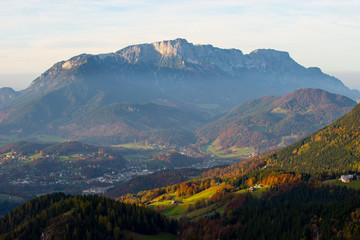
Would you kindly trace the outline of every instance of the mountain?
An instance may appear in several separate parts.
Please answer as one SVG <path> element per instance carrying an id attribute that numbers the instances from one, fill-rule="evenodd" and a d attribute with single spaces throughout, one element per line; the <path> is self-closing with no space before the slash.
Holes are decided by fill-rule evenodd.
<path id="1" fill-rule="evenodd" d="M 306 172 L 333 172 L 354 171 L 356 172 L 360 170 L 360 151 L 358 145 L 360 138 L 360 105 L 358 105 L 349 113 L 328 126 L 283 149 L 272 153 L 262 158 L 266 163 L 267 167 L 288 169 Z"/>
<path id="2" fill-rule="evenodd" d="M 94 144 L 110 144 L 123 143 L 136 141 L 140 141 L 165 145 L 172 144 L 184 144 L 196 141 L 192 131 L 204 123 L 204 114 L 192 110 L 188 110 L 177 107 L 162 105 L 151 103 L 138 104 L 134 103 L 117 103 L 87 111 L 70 113 L 66 101 L 61 104 L 57 104 L 55 100 L 51 99 L 45 101 L 38 101 L 18 108 L 0 124 L 0 128 L 3 133 L 20 133 L 26 136 L 35 132 L 40 133 L 45 133 L 60 136 L 66 139 L 81 140 Z"/>
<path id="3" fill-rule="evenodd" d="M 14 99 L 19 95 L 19 92 L 17 92 L 11 88 L 0 88 L 0 105 L 2 105 L 13 100 Z"/>
<path id="4" fill-rule="evenodd" d="M 150 143 L 165 144 L 185 144 L 189 142 L 194 142 L 195 140 L 192 130 L 201 125 L 204 121 L 203 116 L 193 111 L 184 110 L 179 108 L 151 103 L 140 104 L 118 103 L 91 111 L 63 125 L 60 123 L 59 129 L 71 138 L 76 138 L 91 141 L 99 141 L 106 142 L 106 140 L 116 142 L 124 142 L 143 141 L 147 140 Z"/>
<path id="5" fill-rule="evenodd" d="M 104 102 L 124 99 L 129 102 L 138 102 L 161 96 L 186 101 L 205 103 L 236 103 L 247 98 L 238 95 L 257 96 L 262 96 L 265 89 L 269 93 L 285 93 L 299 88 L 310 87 L 315 87 L 353 97 L 360 93 L 352 92 L 337 79 L 324 74 L 317 68 L 305 68 L 294 61 L 287 52 L 272 50 L 260 49 L 245 55 L 238 49 L 224 49 L 216 48 L 210 45 L 194 45 L 181 38 L 175 40 L 129 46 L 114 53 L 95 55 L 83 54 L 56 64 L 34 81 L 30 87 L 24 91 L 23 95 L 38 95 L 42 93 L 74 84 L 87 87 L 82 96 L 87 97 L 94 96 L 92 87 L 99 87 L 97 93 L 107 93 L 101 100 Z"/>
<path id="6" fill-rule="evenodd" d="M 329 125 L 284 148 L 267 153 L 242 162 L 225 169 L 221 174 L 229 176 L 241 169 L 251 171 L 263 169 L 289 171 L 299 173 L 316 175 L 321 174 L 325 176 L 331 176 L 351 172 L 360 172 L 360 150 L 358 145 L 360 141 L 360 106 L 359 104 L 350 112 Z"/>
<path id="7" fill-rule="evenodd" d="M 231 152 L 235 152 L 241 149 L 247 148 L 259 153 L 278 148 L 291 143 L 331 123 L 343 115 L 351 111 L 356 106 L 356 102 L 346 97 L 340 95 L 334 94 L 318 89 L 299 89 L 282 97 L 268 96 L 248 101 L 241 104 L 232 109 L 224 116 L 216 121 L 203 126 L 196 130 L 196 135 L 199 139 L 198 144 L 208 146 L 207 150 L 214 153 Z"/>
<path id="8" fill-rule="evenodd" d="M 360 212 L 359 205 L 360 200 L 359 179 L 349 184 L 341 183 L 337 178 L 348 171 L 359 172 L 360 153 L 358 148 L 360 123 L 360 105 L 357 105 L 351 112 L 313 134 L 287 147 L 222 169 L 216 168 L 202 174 L 197 178 L 173 185 L 121 196 L 116 201 L 97 196 L 73 196 L 57 193 L 40 197 L 24 204 L 0 219 L 0 239 L 20 239 L 26 236 L 32 239 L 37 239 L 41 236 L 53 239 L 61 238 L 68 239 L 97 238 L 118 236 L 125 237 L 129 234 L 156 234 L 160 232 L 178 233 L 179 239 L 260 239 L 335 239 L 357 239 L 359 235 Z M 305 105 L 300 104 L 298 108 L 304 110 L 307 100 L 300 98 Z M 180 228 L 176 228 L 176 223 L 168 219 L 179 219 Z M 320 97 L 319 102 L 325 101 L 326 97 Z M 286 99 L 297 99 L 287 95 Z"/>
<path id="9" fill-rule="evenodd" d="M 322 89 L 354 98 L 360 97 L 360 92 L 350 90 L 339 80 L 323 73 L 317 68 L 306 68 L 295 62 L 288 53 L 269 49 L 256 50 L 248 54 L 244 54 L 238 49 L 222 49 L 207 45 L 195 45 L 182 39 L 147 44 L 133 45 L 112 53 L 96 55 L 82 54 L 65 61 L 58 62 L 36 79 L 32 83 L 27 89 L 19 92 L 13 92 L 6 98 L 4 92 L 12 90 L 1 89 L 1 95 L 4 99 L 0 104 L 0 131 L 5 134 L 12 134 L 28 135 L 36 133 L 44 133 L 52 135 L 64 135 L 69 136 L 69 132 L 83 133 L 81 126 L 73 129 L 78 123 L 76 119 L 87 119 L 89 128 L 103 128 L 102 124 L 87 118 L 98 114 L 113 105 L 126 103 L 143 104 L 147 102 L 160 103 L 180 109 L 201 109 L 213 114 L 217 114 L 246 100 L 271 94 L 276 95 L 282 95 L 299 88 L 309 87 Z M 120 139 L 127 136 L 129 131 L 143 131 L 130 125 L 131 130 L 120 121 L 116 129 L 126 126 L 125 132 L 118 131 L 116 135 Z M 92 136 L 87 130 L 84 137 L 108 137 L 108 124 L 102 132 L 97 130 Z M 192 124 L 184 124 L 181 128 L 188 127 Z M 150 130 L 153 126 L 144 126 Z"/>

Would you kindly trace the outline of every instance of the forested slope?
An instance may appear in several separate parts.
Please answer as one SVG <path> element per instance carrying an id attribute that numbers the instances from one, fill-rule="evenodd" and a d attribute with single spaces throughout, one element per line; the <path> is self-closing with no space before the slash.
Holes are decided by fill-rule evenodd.
<path id="1" fill-rule="evenodd" d="M 166 217 L 148 208 L 139 207 L 135 205 L 121 203 L 108 198 L 91 195 L 82 195 L 73 196 L 60 193 L 52 193 L 32 200 L 15 209 L 4 217 L 0 219 L 0 239 L 105 239 L 123 239 L 129 231 L 144 234 L 155 234 L 161 232 L 169 232 L 176 233 L 176 222 L 168 220 Z"/>

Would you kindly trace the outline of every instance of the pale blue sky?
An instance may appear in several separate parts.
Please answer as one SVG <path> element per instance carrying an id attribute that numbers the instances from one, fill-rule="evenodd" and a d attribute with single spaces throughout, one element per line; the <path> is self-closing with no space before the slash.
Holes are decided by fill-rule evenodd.
<path id="1" fill-rule="evenodd" d="M 233 0 L 215 1 L 207 0 L 190 1 L 136 0 L 130 1 L 98 0 L 0 0 L 0 87 L 9 86 L 19 89 L 24 88 L 37 76 L 57 62 L 82 53 L 94 54 L 112 52 L 133 44 L 181 38 L 185 38 L 190 42 L 197 44 L 210 44 L 223 48 L 236 48 L 248 53 L 259 48 L 271 48 L 289 52 L 293 59 L 306 67 L 317 66 L 327 73 L 333 74 L 345 82 L 349 87 L 360 89 L 360 70 L 358 66 L 360 54 L 360 0 L 317 0 L 313 1 L 305 0 L 298 1 L 284 0 L 255 0 L 249 1 Z"/>

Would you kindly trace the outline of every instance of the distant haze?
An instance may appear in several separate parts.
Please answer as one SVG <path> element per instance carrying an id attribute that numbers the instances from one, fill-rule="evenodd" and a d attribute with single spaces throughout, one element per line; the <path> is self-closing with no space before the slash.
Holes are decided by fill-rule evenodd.
<path id="1" fill-rule="evenodd" d="M 0 88 L 5 87 L 10 87 L 17 91 L 22 90 L 28 87 L 34 79 L 38 77 L 42 73 L 25 73 L 23 74 L 0 74 Z"/>
<path id="2" fill-rule="evenodd" d="M 360 72 L 330 72 L 326 74 L 332 75 L 339 79 L 347 86 L 351 89 L 355 89 L 360 90 Z"/>
<path id="3" fill-rule="evenodd" d="M 41 75 L 41 73 L 28 73 L 26 74 L 0 74 L 0 88 L 5 87 L 10 87 L 17 91 L 22 90 L 28 87 L 34 79 Z M 351 89 L 355 89 L 360 90 L 360 72 L 327 72 L 323 71 L 327 74 L 334 76 L 339 79 L 347 86 Z"/>
<path id="4" fill-rule="evenodd" d="M 27 73 L 23 74 L 0 74 L 0 88 L 5 87 L 10 87 L 17 91 L 22 90 L 28 87 L 31 83 L 36 77 L 40 76 L 41 73 Z"/>

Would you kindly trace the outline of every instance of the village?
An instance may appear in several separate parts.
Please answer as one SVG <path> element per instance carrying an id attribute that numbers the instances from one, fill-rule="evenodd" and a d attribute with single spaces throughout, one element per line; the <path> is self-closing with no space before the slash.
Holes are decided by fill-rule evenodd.
<path id="1" fill-rule="evenodd" d="M 69 156 L 42 155 L 41 161 L 33 156 L 26 156 L 14 152 L 10 152 L 5 154 L 0 155 L 0 174 L 3 180 L 2 184 L 7 184 L 9 189 L 12 187 L 25 189 L 27 186 L 42 189 L 49 189 L 53 191 L 60 189 L 70 189 L 72 186 L 80 192 L 85 194 L 90 193 L 103 193 L 115 185 L 129 180 L 137 176 L 150 174 L 154 172 L 166 169 L 166 167 L 162 167 L 158 169 L 149 169 L 147 165 L 136 162 L 129 161 L 124 167 L 106 166 L 93 160 L 98 157 L 91 154 L 86 154 L 82 153 Z M 235 160 L 213 159 L 210 158 L 187 167 L 194 168 L 207 168 L 219 165 L 230 164 Z"/>
<path id="2" fill-rule="evenodd" d="M 96 156 L 89 154 L 78 154 L 73 156 L 77 160 L 71 159 L 67 156 L 59 156 L 55 157 L 50 155 L 44 155 L 41 161 L 32 157 L 24 156 L 15 152 L 0 155 L 0 173 L 3 188 L 14 189 L 20 188 L 25 189 L 28 187 L 42 189 L 48 189 L 55 191 L 62 189 L 69 189 L 73 186 L 81 192 L 86 193 L 100 193 L 105 191 L 117 183 L 127 181 L 137 176 L 153 173 L 141 165 L 128 164 L 124 167 L 113 166 L 92 161 L 77 161 L 86 159 L 88 160 Z"/>

